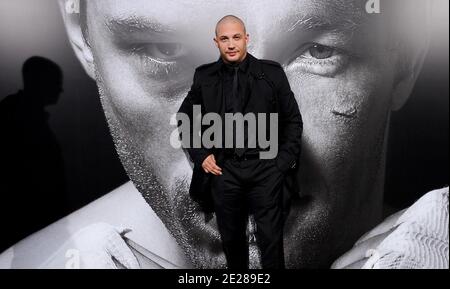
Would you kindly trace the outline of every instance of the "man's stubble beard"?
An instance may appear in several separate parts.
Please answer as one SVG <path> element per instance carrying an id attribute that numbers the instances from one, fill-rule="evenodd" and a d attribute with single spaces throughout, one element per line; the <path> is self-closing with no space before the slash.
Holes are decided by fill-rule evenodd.
<path id="1" fill-rule="evenodd" d="M 185 220 L 189 219 L 194 222 L 205 222 L 204 219 L 199 219 L 199 214 L 193 214 L 200 209 L 197 204 L 191 200 L 188 194 L 190 181 L 190 176 L 176 176 L 173 181 L 174 185 L 170 188 L 165 188 L 149 163 L 145 160 L 143 151 L 139 150 L 137 145 L 132 141 L 134 140 L 127 132 L 118 118 L 118 113 L 110 102 L 109 93 L 100 74 L 96 72 L 96 80 L 102 106 L 115 147 L 116 151 L 125 170 L 128 176 L 147 203 L 160 219 L 182 249 L 185 255 L 195 268 L 225 268 L 226 263 L 223 252 L 215 252 L 212 256 L 207 247 L 207 246 L 198 245 L 195 232 L 189 232 L 190 226 L 184 224 L 179 220 Z M 172 200 L 169 196 L 174 196 Z"/>

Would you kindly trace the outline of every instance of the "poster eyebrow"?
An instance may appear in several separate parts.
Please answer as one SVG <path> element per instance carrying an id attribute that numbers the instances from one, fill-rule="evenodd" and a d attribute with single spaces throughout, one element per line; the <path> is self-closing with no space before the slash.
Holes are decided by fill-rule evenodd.
<path id="1" fill-rule="evenodd" d="M 326 18 L 315 15 L 310 15 L 298 14 L 289 18 L 291 19 L 287 23 L 294 23 L 289 25 L 287 32 L 292 32 L 298 30 L 302 30 L 333 31 L 340 31 L 345 32 L 352 31 L 360 25 L 360 19 L 353 19 L 349 18 L 344 21 L 333 21 L 332 18 Z"/>
<path id="2" fill-rule="evenodd" d="M 175 30 L 174 28 L 167 25 L 161 23 L 155 19 L 153 19 L 146 17 L 131 15 L 133 16 L 119 17 L 107 17 L 105 23 L 109 30 L 113 32 L 124 32 L 128 33 L 139 32 L 148 32 L 163 33 L 174 32 Z"/>

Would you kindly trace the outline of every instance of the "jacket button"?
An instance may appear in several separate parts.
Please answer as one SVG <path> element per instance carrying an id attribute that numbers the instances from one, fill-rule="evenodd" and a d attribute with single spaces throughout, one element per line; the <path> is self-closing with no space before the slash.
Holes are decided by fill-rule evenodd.
<path id="1" fill-rule="evenodd" d="M 291 168 L 296 168 L 296 161 L 294 161 L 291 166 Z"/>

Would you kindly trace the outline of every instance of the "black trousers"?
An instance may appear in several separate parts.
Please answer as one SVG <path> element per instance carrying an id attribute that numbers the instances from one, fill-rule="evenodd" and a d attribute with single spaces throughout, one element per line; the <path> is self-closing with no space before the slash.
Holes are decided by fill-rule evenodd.
<path id="1" fill-rule="evenodd" d="M 274 160 L 263 160 L 257 159 L 247 160 L 225 159 L 222 164 L 222 175 L 213 177 L 211 185 L 217 221 L 224 251 L 229 269 L 247 269 L 249 264 L 249 247 L 246 232 L 249 213 L 253 215 L 256 225 L 256 240 L 261 253 L 261 261 L 263 269 L 284 269 L 283 231 L 284 223 L 282 215 L 282 204 L 281 187 L 285 176 L 277 167 Z"/>

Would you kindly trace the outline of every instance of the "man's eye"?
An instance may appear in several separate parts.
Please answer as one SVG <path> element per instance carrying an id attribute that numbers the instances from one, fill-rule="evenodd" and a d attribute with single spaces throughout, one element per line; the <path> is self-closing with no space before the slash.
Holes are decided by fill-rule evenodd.
<path id="1" fill-rule="evenodd" d="M 137 53 L 141 53 L 158 61 L 174 61 L 176 60 L 185 54 L 185 50 L 183 45 L 179 43 L 150 43 L 148 44 L 140 44 L 133 47 L 133 52 Z"/>
<path id="2" fill-rule="evenodd" d="M 304 72 L 318 75 L 331 77 L 336 74 L 344 68 L 348 60 L 348 56 L 345 52 L 333 47 L 323 45 L 316 43 L 310 43 L 302 46 L 295 57 L 293 61 L 289 62 L 292 66 L 298 67 Z"/>
<path id="3" fill-rule="evenodd" d="M 142 73 L 156 80 L 163 81 L 169 81 L 171 76 L 182 72 L 183 70 L 192 66 L 191 62 L 195 60 L 195 55 L 192 55 L 192 49 L 186 43 L 166 42 L 160 42 L 156 43 L 135 43 L 124 46 L 125 50 L 130 57 L 134 66 L 142 71 Z"/>
<path id="4" fill-rule="evenodd" d="M 311 57 L 318 59 L 326 59 L 332 57 L 335 51 L 333 48 L 317 44 L 313 44 L 307 51 Z"/>

